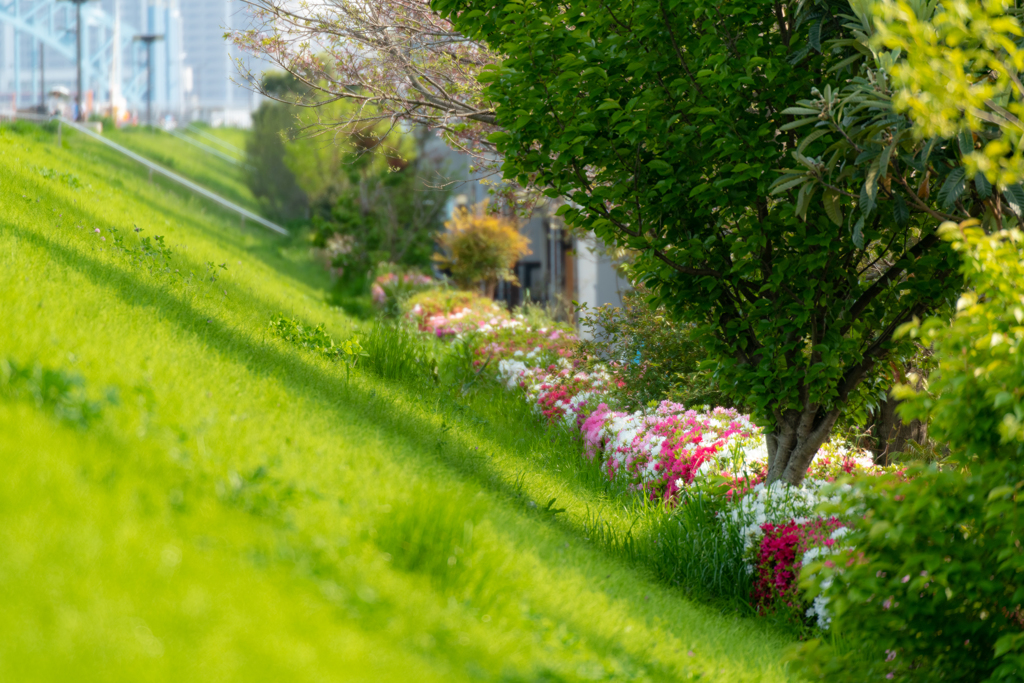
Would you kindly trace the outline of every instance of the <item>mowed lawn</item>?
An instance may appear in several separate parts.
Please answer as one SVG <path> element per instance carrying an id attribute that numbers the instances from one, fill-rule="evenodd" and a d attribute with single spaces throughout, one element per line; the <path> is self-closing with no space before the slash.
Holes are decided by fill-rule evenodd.
<path id="1" fill-rule="evenodd" d="M 353 370 L 274 337 L 268 323 L 278 312 L 307 324 L 322 323 L 339 343 L 370 328 L 324 303 L 328 280 L 301 259 L 302 247 L 252 230 L 240 231 L 235 218 L 158 182 L 82 136 L 65 131 L 63 149 L 51 134 L 27 127 L 0 130 L 0 363 L 0 563 L 0 681 L 463 681 L 789 681 L 781 659 L 790 639 L 762 623 L 693 602 L 588 540 L 585 524 L 596 516 L 623 524 L 622 505 L 577 463 L 580 447 L 565 435 L 539 424 L 512 394 L 445 381 L 383 379 L 361 368 Z"/>

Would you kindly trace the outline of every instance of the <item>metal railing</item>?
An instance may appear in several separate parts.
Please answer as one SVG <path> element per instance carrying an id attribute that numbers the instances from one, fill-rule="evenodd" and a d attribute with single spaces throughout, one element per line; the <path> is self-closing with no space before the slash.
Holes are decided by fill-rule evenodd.
<path id="1" fill-rule="evenodd" d="M 165 131 L 174 137 L 183 141 L 203 151 L 208 154 L 211 154 L 235 166 L 249 167 L 245 163 L 198 140 L 194 139 L 175 130 Z"/>
<path id="2" fill-rule="evenodd" d="M 148 168 L 151 174 L 155 172 L 240 215 L 243 227 L 246 220 L 250 220 L 276 233 L 286 236 L 291 235 L 286 229 L 230 201 L 122 146 L 108 139 L 84 126 L 61 117 L 50 117 L 42 115 L 17 112 L 0 112 L 0 119 L 13 121 L 22 119 L 38 122 L 58 121 L 58 141 L 60 137 L 60 126 L 67 126 L 91 138 L 96 140 Z"/>
<path id="3" fill-rule="evenodd" d="M 240 156 L 244 156 L 245 152 L 234 145 L 215 136 L 208 133 L 201 128 L 190 122 L 185 129 L 206 139 L 221 147 L 229 152 Z"/>

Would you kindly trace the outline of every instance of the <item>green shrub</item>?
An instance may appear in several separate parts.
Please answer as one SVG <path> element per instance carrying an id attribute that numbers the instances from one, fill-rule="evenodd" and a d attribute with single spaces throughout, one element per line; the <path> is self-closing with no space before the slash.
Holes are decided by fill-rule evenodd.
<path id="1" fill-rule="evenodd" d="M 580 341 L 579 354 L 593 362 L 615 363 L 614 372 L 622 384 L 617 397 L 630 409 L 637 409 L 651 402 L 667 398 L 686 405 L 729 405 L 724 396 L 716 387 L 711 374 L 697 367 L 707 354 L 692 336 L 693 326 L 673 320 L 663 308 L 652 308 L 646 300 L 647 292 L 643 289 L 625 294 L 622 307 L 606 305 L 585 312 L 581 325 L 590 332 L 590 338 Z"/>
<path id="2" fill-rule="evenodd" d="M 486 307 L 493 307 L 493 302 L 482 297 L 476 293 L 447 288 L 436 288 L 421 292 L 412 296 L 405 301 L 404 309 L 408 312 L 413 311 L 419 305 L 420 315 L 427 316 L 438 314 L 448 314 L 460 309 L 482 310 Z"/>
<path id="3" fill-rule="evenodd" d="M 826 579 L 824 595 L 833 614 L 834 644 L 811 641 L 796 654 L 807 673 L 831 681 L 900 680 L 1024 681 L 1024 595 L 1021 503 L 1024 499 L 1024 263 L 1020 250 L 1024 235 L 1018 229 L 986 235 L 971 223 L 943 225 L 943 234 L 964 259 L 961 269 L 972 289 L 961 297 L 953 324 L 935 320 L 909 328 L 912 334 L 934 344 L 938 367 L 931 375 L 927 393 L 916 394 L 906 386 L 896 393 L 905 400 L 903 419 L 930 417 L 933 436 L 951 445 L 950 467 L 916 466 L 909 480 L 891 477 L 859 483 L 852 498 L 862 514 L 849 538 L 853 547 L 829 566 L 816 563 L 805 568 L 804 585 L 815 591 L 811 574 L 819 570 Z"/>

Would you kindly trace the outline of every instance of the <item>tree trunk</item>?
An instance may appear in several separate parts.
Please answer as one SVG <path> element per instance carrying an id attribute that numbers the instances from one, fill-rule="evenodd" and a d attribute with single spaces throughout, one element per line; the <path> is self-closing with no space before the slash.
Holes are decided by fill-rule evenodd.
<path id="1" fill-rule="evenodd" d="M 769 457 L 767 483 L 781 480 L 793 485 L 800 485 L 819 448 L 825 443 L 839 414 L 839 410 L 821 411 L 817 405 L 806 406 L 802 411 L 792 410 L 782 413 L 776 413 L 776 426 L 774 430 L 766 434 L 766 439 Z"/>
<path id="2" fill-rule="evenodd" d="M 912 440 L 923 445 L 927 439 L 927 424 L 915 419 L 908 423 L 903 422 L 897 412 L 897 407 L 901 402 L 889 396 L 881 403 L 874 423 L 876 438 L 872 448 L 875 463 L 883 466 L 891 464 L 891 454 L 904 452 L 908 441 Z"/>

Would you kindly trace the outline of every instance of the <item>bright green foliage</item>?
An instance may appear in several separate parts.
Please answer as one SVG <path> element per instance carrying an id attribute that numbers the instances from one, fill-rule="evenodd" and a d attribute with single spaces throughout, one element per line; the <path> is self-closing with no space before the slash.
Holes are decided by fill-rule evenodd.
<path id="1" fill-rule="evenodd" d="M 279 313 L 270 320 L 269 326 L 274 335 L 284 340 L 315 352 L 333 360 L 338 358 L 343 352 L 341 347 L 336 345 L 331 336 L 327 332 L 323 322 L 312 328 Z"/>
<path id="2" fill-rule="evenodd" d="M 917 468 L 908 481 L 889 479 L 861 484 L 857 507 L 866 512 L 851 539 L 853 554 L 836 561 L 832 585 L 826 592 L 840 639 L 838 651 L 815 643 L 804 652 L 809 670 L 834 681 L 877 680 L 891 671 L 897 680 L 1024 681 L 1024 550 L 1021 545 L 1024 528 L 1024 390 L 1024 234 L 1016 230 L 987 235 L 977 228 L 945 224 L 945 236 L 961 254 L 970 289 L 961 297 L 953 324 L 932 320 L 913 330 L 934 345 L 939 366 L 931 375 L 927 392 L 917 395 L 905 388 L 904 419 L 930 417 L 931 436 L 950 445 L 955 469 Z"/>
<path id="3" fill-rule="evenodd" d="M 962 131 L 978 134 L 983 147 L 972 151 L 966 157 L 969 177 L 981 170 L 989 183 L 1005 186 L 1024 181 L 1024 90 L 1018 75 L 1024 67 L 1024 31 L 1021 26 L 1019 8 L 1002 0 L 974 0 L 952 3 L 883 0 L 873 6 L 878 32 L 875 43 L 903 53 L 904 57 L 891 66 L 892 81 L 899 90 L 893 100 L 896 109 L 907 113 L 914 120 L 919 136 L 954 138 Z M 1015 198 L 1019 214 L 1024 205 L 1024 192 Z"/>
<path id="4" fill-rule="evenodd" d="M 375 351 L 369 351 L 369 330 L 323 302 L 328 275 L 311 268 L 273 234 L 238 230 L 237 218 L 189 197 L 180 188 L 149 181 L 134 162 L 105 156 L 101 145 L 72 132 L 56 146 L 54 135 L 0 127 L 0 357 L 17 361 L 20 379 L 0 388 L 0 681 L 790 681 L 778 658 L 788 639 L 764 625 L 688 602 L 678 591 L 623 562 L 623 555 L 590 540 L 586 524 L 595 514 L 621 539 L 636 521 L 609 495 L 601 473 L 584 465 L 569 436 L 539 425 L 518 399 L 497 386 L 464 392 L 462 385 L 433 379 L 432 366 L 387 359 L 403 352 L 385 327 Z M 278 313 L 303 325 L 323 321 L 326 334 L 335 341 L 361 334 L 367 353 L 380 353 L 380 374 L 403 373 L 385 382 L 376 372 L 361 372 L 365 356 L 347 381 L 345 365 L 275 336 L 267 324 Z M 99 402 L 114 387 L 121 401 L 107 402 L 85 429 L 33 395 Z M 145 235 L 163 235 L 169 255 L 139 260 Z M 82 182 L 74 190 L 58 177 L 43 178 L 34 164 L 74 175 Z M 446 347 L 422 340 L 402 356 L 441 354 Z M 25 379 L 37 362 L 48 380 Z M 123 243 L 115 250 L 112 228 L 119 228 Z"/>
<path id="5" fill-rule="evenodd" d="M 795 135 L 784 132 L 802 113 L 787 109 L 809 94 L 827 68 L 836 67 L 843 80 L 852 77 L 843 62 L 851 48 L 820 52 L 822 36 L 849 31 L 838 15 L 843 6 L 808 4 L 806 13 L 788 12 L 772 0 L 604 2 L 577 0 L 556 7 L 537 1 L 435 0 L 432 5 L 454 21 L 459 30 L 509 55 L 505 63 L 483 71 L 499 123 L 508 130 L 491 136 L 505 156 L 505 175 L 547 188 L 550 195 L 570 199 L 563 213 L 572 226 L 592 230 L 606 242 L 638 251 L 635 274 L 676 317 L 697 324 L 698 341 L 707 348 L 720 386 L 768 428 L 771 478 L 798 482 L 851 395 L 893 349 L 892 332 L 900 324 L 931 309 L 957 290 L 951 252 L 937 239 L 933 225 L 910 219 L 903 211 L 877 210 L 862 224 L 837 217 L 836 207 L 810 201 L 817 188 L 808 183 L 799 191 L 771 185 L 794 151 L 816 157 L 837 140 L 826 133 L 798 149 Z M 888 193 L 877 193 L 872 204 L 889 203 Z"/>
<path id="6" fill-rule="evenodd" d="M 970 287 L 958 301 L 956 317 L 950 328 L 935 320 L 926 325 L 917 333 L 927 342 L 933 342 L 940 359 L 938 370 L 931 377 L 927 395 L 920 396 L 908 406 L 908 417 L 929 417 L 932 426 L 942 438 L 963 448 L 968 462 L 999 460 L 1024 468 L 1024 365 L 1024 233 L 1016 229 L 987 235 L 976 227 L 959 228 L 945 223 L 946 237 L 964 258 L 962 269 Z"/>

